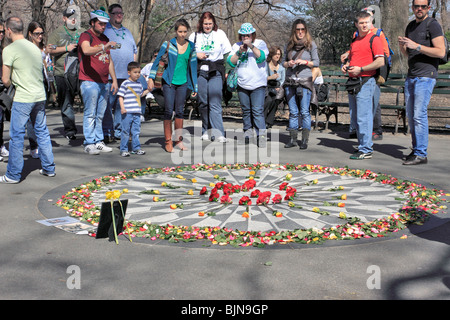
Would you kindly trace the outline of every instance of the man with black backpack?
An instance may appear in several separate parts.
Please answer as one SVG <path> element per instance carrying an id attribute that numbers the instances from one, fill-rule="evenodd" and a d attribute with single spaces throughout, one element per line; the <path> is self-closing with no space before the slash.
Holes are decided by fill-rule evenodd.
<path id="1" fill-rule="evenodd" d="M 80 28 L 80 11 L 79 7 L 75 5 L 70 5 L 63 13 L 63 25 L 59 27 L 49 36 L 48 43 L 57 47 L 48 51 L 53 57 L 55 66 L 54 70 L 55 74 L 55 80 L 57 88 L 57 101 L 61 111 L 65 137 L 70 140 L 76 139 L 77 130 L 75 122 L 75 115 L 73 107 L 75 95 L 68 87 L 64 78 L 65 66 L 65 60 L 68 54 L 73 52 L 76 54 L 78 40 L 81 34 L 84 30 Z"/>
<path id="2" fill-rule="evenodd" d="M 408 25 L 405 32 L 405 37 L 398 37 L 400 48 L 403 54 L 408 57 L 408 73 L 405 83 L 405 101 L 406 115 L 408 120 L 412 141 L 412 152 L 403 158 L 403 165 L 427 164 L 428 133 L 429 134 L 427 109 L 435 85 L 441 58 L 447 55 L 442 28 L 436 20 L 428 16 L 428 12 L 430 8 L 430 0 L 413 0 L 412 9 L 415 16 L 415 20 L 411 21 Z"/>
<path id="3" fill-rule="evenodd" d="M 372 18 L 370 14 L 362 11 L 357 13 L 355 17 L 355 25 L 358 30 L 358 37 L 352 42 L 348 62 L 342 66 L 342 71 L 349 74 L 349 78 L 346 84 L 346 88 L 348 92 L 349 103 L 349 107 L 356 115 L 356 128 L 359 145 L 358 150 L 349 158 L 355 160 L 372 159 L 373 147 L 372 135 L 373 123 L 373 96 L 375 91 L 376 83 L 375 79 L 376 71 L 385 64 L 383 47 L 380 38 L 370 33 L 371 21 Z"/>

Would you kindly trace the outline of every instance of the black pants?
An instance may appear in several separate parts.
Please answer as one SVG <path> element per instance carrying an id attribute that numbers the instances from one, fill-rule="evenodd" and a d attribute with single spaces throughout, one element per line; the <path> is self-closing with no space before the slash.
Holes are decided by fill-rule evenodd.
<path id="1" fill-rule="evenodd" d="M 64 77 L 60 76 L 55 76 L 55 80 L 57 88 L 57 100 L 58 104 L 61 109 L 61 113 L 64 130 L 64 135 L 75 135 L 77 132 L 75 121 L 75 115 L 73 106 L 75 97 L 70 93 L 65 82 Z"/>

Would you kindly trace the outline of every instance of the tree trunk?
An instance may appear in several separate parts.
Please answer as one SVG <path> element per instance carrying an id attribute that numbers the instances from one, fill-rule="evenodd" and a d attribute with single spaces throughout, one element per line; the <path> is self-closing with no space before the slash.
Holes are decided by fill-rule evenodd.
<path id="1" fill-rule="evenodd" d="M 408 68 L 407 59 L 402 54 L 397 40 L 398 36 L 404 36 L 406 27 L 408 23 L 409 1 L 407 0 L 380 0 L 380 6 L 382 17 L 381 21 L 382 23 L 382 28 L 389 40 L 391 48 L 395 53 L 392 58 L 392 66 L 391 73 L 406 73 Z"/>

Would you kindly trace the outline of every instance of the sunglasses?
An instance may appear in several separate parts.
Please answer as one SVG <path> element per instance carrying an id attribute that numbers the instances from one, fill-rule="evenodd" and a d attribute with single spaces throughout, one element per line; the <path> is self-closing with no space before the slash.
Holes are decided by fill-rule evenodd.
<path id="1" fill-rule="evenodd" d="M 0 30 L 0 34 L 5 34 L 5 30 Z"/>
<path id="2" fill-rule="evenodd" d="M 297 28 L 296 31 L 302 31 L 302 32 L 307 30 L 305 29 L 307 28 Z"/>
<path id="3" fill-rule="evenodd" d="M 413 5 L 414 10 L 415 9 L 420 9 L 418 8 L 422 9 L 426 9 L 430 6 L 426 5 Z"/>
<path id="4" fill-rule="evenodd" d="M 44 32 L 33 32 L 32 34 L 36 36 L 39 36 L 44 35 Z"/>

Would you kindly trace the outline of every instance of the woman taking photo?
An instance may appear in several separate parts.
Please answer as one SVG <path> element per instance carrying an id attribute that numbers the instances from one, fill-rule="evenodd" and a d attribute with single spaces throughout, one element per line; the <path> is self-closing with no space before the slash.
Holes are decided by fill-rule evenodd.
<path id="1" fill-rule="evenodd" d="M 285 68 L 280 64 L 282 56 L 282 52 L 280 48 L 276 46 L 269 49 L 269 54 L 267 58 L 267 72 L 268 88 L 264 106 L 264 111 L 266 126 L 267 130 L 273 126 L 275 118 L 275 114 L 279 105 L 284 97 L 284 92 L 282 87 L 284 83 L 285 79 Z"/>
<path id="2" fill-rule="evenodd" d="M 9 152 L 5 146 L 4 143 L 3 135 L 4 127 L 5 116 L 5 112 L 1 106 L 0 107 L 0 161 L 2 161 L 3 157 L 7 157 L 9 156 Z M 2 91 L 4 87 L 3 84 L 1 80 L 2 70 L 1 72 L 2 66 L 2 53 L 4 44 L 5 32 L 4 26 L 4 22 L 0 17 L 0 87 Z"/>
<path id="3" fill-rule="evenodd" d="M 189 40 L 195 43 L 198 61 L 198 85 L 199 89 L 198 94 L 199 110 L 201 114 L 202 124 L 202 140 L 209 140 L 209 136 L 207 130 L 211 128 L 211 138 L 218 134 L 216 141 L 223 143 L 226 142 L 222 116 L 222 92 L 225 75 L 224 55 L 228 54 L 231 50 L 231 45 L 224 31 L 219 29 L 213 14 L 209 12 L 206 12 L 201 15 L 196 32 L 190 35 Z"/>
<path id="4" fill-rule="evenodd" d="M 299 123 L 299 108 L 301 118 L 302 136 L 300 149 L 307 149 L 311 125 L 310 105 L 311 99 L 314 89 L 311 69 L 319 66 L 320 61 L 318 56 L 317 47 L 310 34 L 305 21 L 301 19 L 296 19 L 293 24 L 289 41 L 285 49 L 285 58 L 283 65 L 286 69 L 285 94 L 289 107 L 289 122 L 290 142 L 284 146 L 287 148 L 297 146 L 297 142 Z"/>
<path id="5" fill-rule="evenodd" d="M 190 27 L 188 23 L 185 19 L 181 19 L 175 22 L 175 28 L 176 36 L 169 41 L 164 42 L 152 66 L 148 80 L 148 90 L 151 92 L 154 88 L 154 81 L 161 57 L 168 51 L 168 64 L 162 76 L 163 82 L 162 88 L 163 90 L 165 107 L 164 120 L 165 150 L 168 152 L 173 152 L 172 130 L 172 115 L 175 110 L 175 131 L 176 137 L 175 146 L 183 150 L 188 150 L 182 143 L 181 129 L 183 128 L 184 112 L 184 108 L 188 88 L 193 92 L 192 96 L 195 97 L 198 91 L 197 86 L 197 56 L 195 50 L 195 45 L 187 39 L 187 34 Z"/>
<path id="6" fill-rule="evenodd" d="M 237 91 L 243 114 L 243 119 L 244 141 L 246 144 L 250 141 L 250 137 L 253 136 L 252 127 L 255 127 L 258 147 L 266 147 L 266 130 L 264 114 L 264 106 L 265 94 L 267 83 L 266 60 L 268 53 L 268 49 L 266 43 L 260 39 L 256 39 L 256 29 L 249 23 L 244 23 L 238 32 L 240 41 L 232 46 L 232 50 L 227 60 L 231 67 L 237 67 L 238 83 Z"/>

